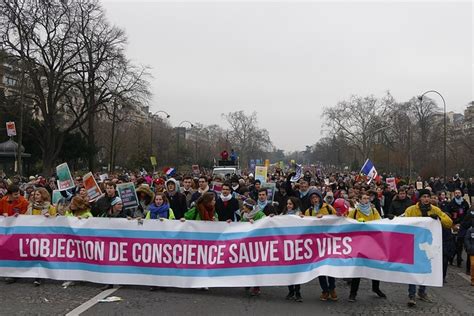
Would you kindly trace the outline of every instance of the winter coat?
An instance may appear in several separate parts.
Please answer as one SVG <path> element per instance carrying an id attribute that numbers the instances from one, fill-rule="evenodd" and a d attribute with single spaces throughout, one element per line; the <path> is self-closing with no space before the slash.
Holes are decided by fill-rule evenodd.
<path id="1" fill-rule="evenodd" d="M 0 201 L 0 215 L 7 214 L 7 216 L 12 216 L 16 214 L 25 214 L 29 205 L 28 201 L 22 196 L 21 196 L 16 200 L 12 202 L 11 203 L 8 199 L 8 195 L 3 197 Z"/>
<path id="2" fill-rule="evenodd" d="M 382 219 L 377 209 L 373 206 L 371 206 L 371 209 L 369 215 L 364 215 L 366 214 L 362 213 L 358 207 L 356 209 L 350 210 L 350 211 L 347 217 L 353 219 L 358 220 L 362 220 L 365 222 Z"/>
<path id="3" fill-rule="evenodd" d="M 461 205 L 457 204 L 454 198 L 453 198 L 448 205 L 448 212 L 453 220 L 455 224 L 461 223 L 466 215 L 469 211 L 469 205 L 466 200 L 463 199 Z"/>
<path id="4" fill-rule="evenodd" d="M 442 237 L 443 255 L 449 258 L 453 257 L 456 251 L 456 247 L 454 235 L 452 233 L 451 229 L 442 228 Z"/>
<path id="5" fill-rule="evenodd" d="M 64 216 L 69 217 L 74 217 L 88 218 L 93 217 L 93 215 L 88 208 L 87 210 L 85 210 L 78 215 L 74 215 L 74 213 L 70 210 L 68 210 L 66 211 Z"/>
<path id="6" fill-rule="evenodd" d="M 253 218 L 254 221 L 256 221 L 266 217 L 266 216 L 263 211 L 258 211 Z M 248 222 L 251 220 L 249 220 L 243 216 L 242 216 L 240 221 L 243 222 Z"/>
<path id="7" fill-rule="evenodd" d="M 413 204 L 410 198 L 406 197 L 405 199 L 401 200 L 397 198 L 393 200 L 388 210 L 388 214 L 391 214 L 395 216 L 399 216 L 403 214 L 407 208 Z"/>
<path id="8" fill-rule="evenodd" d="M 48 214 L 51 216 L 56 216 L 56 208 L 49 202 L 46 201 L 39 205 L 36 203 L 30 203 L 30 204 L 27 210 L 26 215 L 44 215 Z"/>
<path id="9" fill-rule="evenodd" d="M 107 217 L 108 211 L 110 210 L 111 206 L 111 202 L 118 196 L 117 191 L 115 195 L 116 196 L 110 197 L 106 194 L 98 199 L 95 203 L 92 204 L 92 206 L 91 213 L 92 213 L 94 217 Z"/>
<path id="10" fill-rule="evenodd" d="M 215 209 L 217 214 L 220 221 L 225 221 L 229 220 L 234 221 L 238 221 L 237 215 L 236 213 L 239 209 L 239 204 L 236 198 L 232 197 L 231 199 L 225 202 L 220 198 L 216 201 L 216 204 Z"/>
<path id="11" fill-rule="evenodd" d="M 466 251 L 466 253 L 470 256 L 474 256 L 474 226 L 471 226 L 467 231 L 464 238 L 464 243 Z"/>
<path id="12" fill-rule="evenodd" d="M 437 207 L 431 204 L 431 208 L 427 215 L 430 216 L 435 214 L 436 215 L 440 218 L 442 227 L 446 229 L 450 229 L 452 227 L 453 223 L 450 217 L 442 211 Z M 411 206 L 406 209 L 405 213 L 405 217 L 422 217 L 422 213 L 418 203 L 416 204 Z"/>
<path id="13" fill-rule="evenodd" d="M 174 179 L 168 179 L 170 180 L 166 181 L 165 186 L 168 187 L 168 183 L 172 182 L 173 183 L 175 184 L 175 191 L 173 192 L 166 191 L 165 194 L 169 201 L 170 205 L 170 206 L 173 210 L 176 217 L 178 218 L 182 218 L 188 209 L 187 204 L 186 196 L 183 193 L 179 192 L 178 182 Z"/>
<path id="14" fill-rule="evenodd" d="M 168 212 L 168 216 L 167 219 L 172 220 L 176 219 L 176 218 L 172 209 L 173 208 L 169 208 Z M 151 219 L 151 213 L 149 210 L 146 215 L 145 219 Z M 184 218 L 184 215 L 183 216 Z"/>
<path id="15" fill-rule="evenodd" d="M 197 206 L 195 206 L 187 211 L 184 215 L 184 218 L 187 220 L 195 220 L 200 221 L 201 219 L 200 214 L 197 208 Z M 217 221 L 219 220 L 217 211 L 214 214 L 215 221 Z"/>

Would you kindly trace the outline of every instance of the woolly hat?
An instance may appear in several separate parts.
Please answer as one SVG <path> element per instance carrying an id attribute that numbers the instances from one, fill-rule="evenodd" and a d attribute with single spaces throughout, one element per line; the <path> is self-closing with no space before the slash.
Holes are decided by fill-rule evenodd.
<path id="1" fill-rule="evenodd" d="M 111 202 L 111 206 L 113 206 L 117 204 L 121 204 L 122 203 L 122 199 L 121 198 L 117 196 L 117 197 L 114 198 Z"/>
<path id="2" fill-rule="evenodd" d="M 430 190 L 426 189 L 420 189 L 419 191 L 418 189 L 419 197 L 423 197 L 421 196 L 425 195 L 431 196 L 431 194 Z"/>

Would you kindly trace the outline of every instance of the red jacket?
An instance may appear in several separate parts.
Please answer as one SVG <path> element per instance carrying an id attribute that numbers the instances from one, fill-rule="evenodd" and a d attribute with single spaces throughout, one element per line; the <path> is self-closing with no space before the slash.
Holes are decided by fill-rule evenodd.
<path id="1" fill-rule="evenodd" d="M 9 199 L 8 195 L 7 195 L 0 200 L 0 215 L 7 214 L 7 216 L 12 216 L 16 214 L 17 213 L 21 214 L 25 214 L 27 210 L 29 204 L 27 200 L 22 196 L 20 196 L 18 200 L 13 201 L 9 201 Z"/>

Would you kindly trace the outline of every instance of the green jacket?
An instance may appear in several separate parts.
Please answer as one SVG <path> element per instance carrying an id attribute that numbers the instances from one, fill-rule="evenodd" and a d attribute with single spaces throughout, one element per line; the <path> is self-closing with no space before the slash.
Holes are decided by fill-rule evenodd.
<path id="1" fill-rule="evenodd" d="M 266 216 L 263 211 L 261 211 L 261 210 L 257 212 L 254 217 L 253 220 L 256 221 L 266 217 Z M 245 218 L 243 214 L 242 213 L 241 222 L 249 222 L 249 220 Z"/>
<path id="2" fill-rule="evenodd" d="M 187 211 L 184 215 L 184 218 L 187 220 L 201 220 L 200 214 L 196 206 Z M 215 212 L 214 219 L 214 221 L 218 221 L 218 216 L 217 212 Z"/>

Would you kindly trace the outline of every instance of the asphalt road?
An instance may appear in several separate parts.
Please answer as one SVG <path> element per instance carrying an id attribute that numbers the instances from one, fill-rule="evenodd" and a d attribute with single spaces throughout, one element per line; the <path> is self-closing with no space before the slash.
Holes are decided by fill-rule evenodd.
<path id="1" fill-rule="evenodd" d="M 287 293 L 287 287 L 264 287 L 259 297 L 249 297 L 243 288 L 212 288 L 208 291 L 196 289 L 183 289 L 171 288 L 151 292 L 148 287 L 134 286 L 123 286 L 110 295 L 123 298 L 121 302 L 99 303 L 91 299 L 101 293 L 101 285 L 89 283 L 79 283 L 63 290 L 61 282 L 46 280 L 38 287 L 33 287 L 32 280 L 23 279 L 13 284 L 0 283 L 0 315 L 64 315 L 87 302 L 91 305 L 82 315 L 152 315 L 156 314 L 175 315 L 292 315 L 402 315 L 406 314 L 459 315 L 474 315 L 474 287 L 470 286 L 467 275 L 463 273 L 464 269 L 449 266 L 447 282 L 443 288 L 429 288 L 428 292 L 434 303 L 417 302 L 417 308 L 407 308 L 407 284 L 382 283 L 381 288 L 387 295 L 388 299 L 380 299 L 370 291 L 370 280 L 362 280 L 356 303 L 348 303 L 349 288 L 343 280 L 337 280 L 338 302 L 323 302 L 319 300 L 320 290 L 318 280 L 302 285 L 303 302 L 287 301 L 285 297 Z"/>

